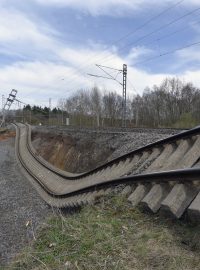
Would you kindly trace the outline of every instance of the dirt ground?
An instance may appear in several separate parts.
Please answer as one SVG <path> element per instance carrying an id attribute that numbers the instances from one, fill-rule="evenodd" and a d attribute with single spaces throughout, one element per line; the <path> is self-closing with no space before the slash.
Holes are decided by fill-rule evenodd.
<path id="1" fill-rule="evenodd" d="M 3 132 L 1 134 L 1 129 L 0 132 L 0 141 L 3 141 L 9 138 L 14 138 L 16 134 L 16 132 L 12 130 L 7 130 L 9 131 Z"/>

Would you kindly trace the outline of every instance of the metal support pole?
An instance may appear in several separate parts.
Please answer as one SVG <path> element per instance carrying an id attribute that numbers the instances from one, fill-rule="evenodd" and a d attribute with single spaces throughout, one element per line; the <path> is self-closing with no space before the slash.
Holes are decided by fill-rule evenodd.
<path id="1" fill-rule="evenodd" d="M 32 122 L 32 112 L 30 107 L 30 114 L 29 116 L 30 126 Z"/>
<path id="2" fill-rule="evenodd" d="M 2 115 L 2 120 L 0 122 L 0 127 L 1 127 L 5 124 L 6 112 L 9 111 L 10 108 L 13 102 L 16 100 L 17 90 L 13 89 L 9 95 L 9 97 L 7 99 L 5 104 L 4 105 L 2 112 L 3 116 Z"/>
<path id="3" fill-rule="evenodd" d="M 126 127 L 126 97 L 127 81 L 127 66 L 125 63 L 123 66 L 123 93 L 122 108 L 122 127 Z"/>
<path id="4" fill-rule="evenodd" d="M 50 122 L 51 108 L 51 98 L 49 98 L 49 124 L 50 126 Z"/>
<path id="5" fill-rule="evenodd" d="M 123 96 L 122 103 L 122 127 L 126 127 L 126 99 L 127 81 L 127 65 L 125 64 L 123 64 L 123 70 L 120 70 L 113 68 L 105 66 L 99 65 L 96 64 L 97 67 L 106 74 L 106 78 L 105 76 L 96 75 L 88 73 L 89 76 L 93 76 L 94 77 L 107 79 L 116 81 L 117 82 L 123 87 L 123 93 L 122 98 Z M 104 70 L 105 68 L 110 69 L 116 71 L 118 71 L 117 75 L 115 77 Z M 117 76 L 121 73 L 123 73 L 123 83 L 117 80 Z"/>

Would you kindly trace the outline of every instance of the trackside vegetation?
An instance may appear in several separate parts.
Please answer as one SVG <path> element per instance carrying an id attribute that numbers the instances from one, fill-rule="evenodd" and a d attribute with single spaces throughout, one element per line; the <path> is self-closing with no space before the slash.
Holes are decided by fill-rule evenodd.
<path id="1" fill-rule="evenodd" d="M 144 213 L 134 208 L 128 203 L 126 198 L 114 195 L 107 197 L 94 206 L 88 206 L 71 213 L 60 213 L 52 216 L 35 234 L 36 240 L 29 247 L 25 248 L 21 254 L 17 256 L 14 262 L 7 269 L 47 269 L 94 270 L 110 269 L 131 270 L 157 269 L 159 270 L 188 269 L 198 270 L 200 265 L 200 227 L 181 221 L 175 221 Z"/>

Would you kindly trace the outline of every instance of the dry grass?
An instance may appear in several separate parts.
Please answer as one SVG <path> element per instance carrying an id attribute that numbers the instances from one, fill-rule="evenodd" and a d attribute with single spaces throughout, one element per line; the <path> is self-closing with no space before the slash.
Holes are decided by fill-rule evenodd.
<path id="1" fill-rule="evenodd" d="M 200 270 L 200 227 L 184 224 L 183 222 L 164 220 L 157 216 L 146 215 L 137 210 L 132 208 L 127 202 L 125 198 L 117 197 L 112 197 L 102 201 L 98 205 L 85 207 L 80 211 L 70 215 L 65 216 L 61 215 L 52 217 L 36 236 L 36 240 L 31 247 L 26 248 L 13 264 L 7 269 L 53 269 L 57 270 L 62 269 L 78 270 L 81 269 L 90 270 L 111 269 L 142 270 L 147 269 L 170 270 L 177 269 Z"/>

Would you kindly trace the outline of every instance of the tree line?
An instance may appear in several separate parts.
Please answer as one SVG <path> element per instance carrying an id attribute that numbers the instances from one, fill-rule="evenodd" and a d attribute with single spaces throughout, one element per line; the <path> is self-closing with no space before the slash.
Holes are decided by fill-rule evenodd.
<path id="1" fill-rule="evenodd" d="M 20 109 L 17 110 L 13 112 L 11 110 L 10 114 L 11 115 L 6 117 L 8 118 L 15 119 L 15 121 L 26 122 L 30 123 L 31 124 L 40 124 L 40 123 L 44 125 L 62 125 L 64 124 L 64 120 L 69 117 L 69 115 L 66 111 L 56 107 L 52 108 L 52 109 L 46 106 L 42 107 L 43 106 L 35 106 L 37 105 L 32 106 L 28 104 L 24 106 L 22 110 Z"/>
<path id="2" fill-rule="evenodd" d="M 51 108 L 44 106 L 46 107 L 38 106 L 31 106 L 28 104 L 29 105 L 25 105 L 23 109 L 24 112 L 29 112 L 31 111 L 33 115 L 35 115 L 40 114 L 44 116 L 49 117 L 49 113 L 55 114 L 54 115 L 63 113 L 61 109 L 56 107 L 52 108 L 54 109 L 49 109 Z"/>
<path id="3" fill-rule="evenodd" d="M 127 106 L 126 119 L 128 127 L 140 126 L 145 127 L 189 127 L 197 125 L 200 120 L 200 89 L 196 87 L 191 83 L 185 83 L 177 78 L 166 78 L 159 86 L 155 85 L 151 88 L 147 87 L 144 91 L 142 95 L 135 95 L 131 98 L 127 97 Z M 98 87 L 94 87 L 89 90 L 79 90 L 71 96 L 67 98 L 59 100 L 58 107 L 61 111 L 65 111 L 69 113 L 70 123 L 75 125 L 104 127 L 109 126 L 121 126 L 122 120 L 122 96 L 113 91 L 107 92 L 108 91 L 101 92 Z"/>

